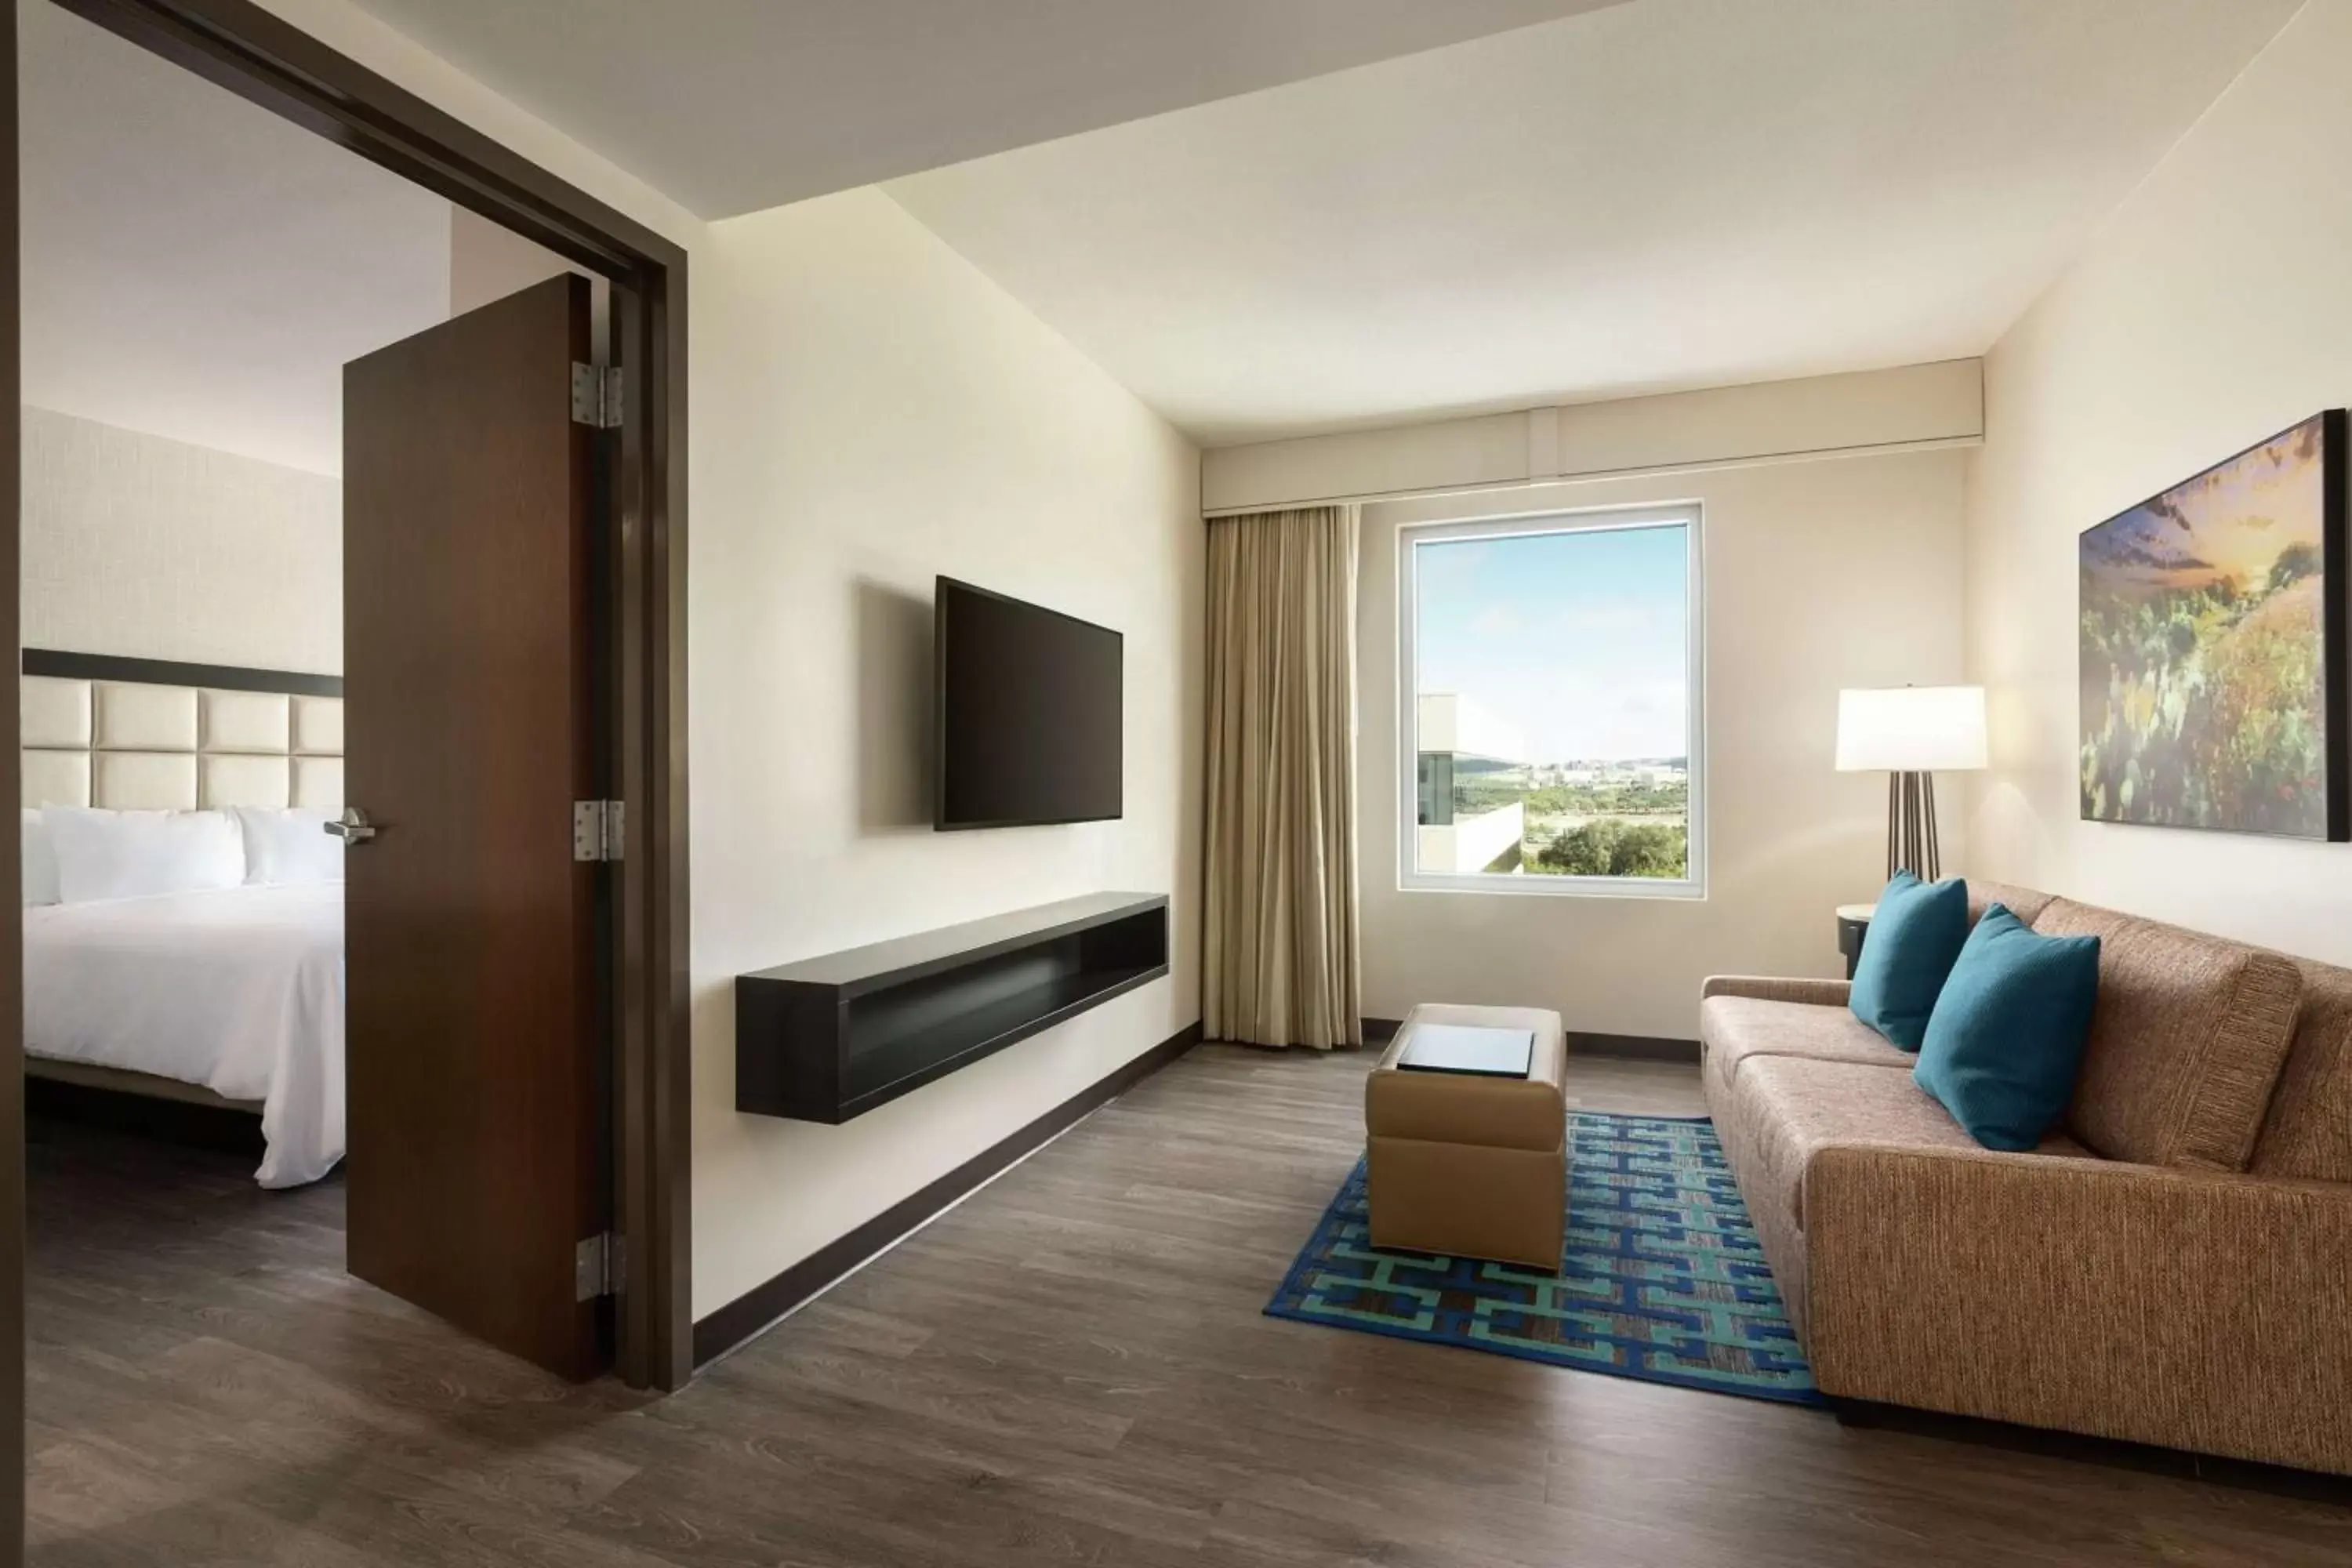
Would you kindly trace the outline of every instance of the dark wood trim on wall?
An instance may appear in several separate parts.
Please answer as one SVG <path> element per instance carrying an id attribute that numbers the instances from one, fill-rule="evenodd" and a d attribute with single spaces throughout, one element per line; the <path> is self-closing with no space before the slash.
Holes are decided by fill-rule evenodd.
<path id="1" fill-rule="evenodd" d="M 26 1242 L 21 898 L 0 900 L 7 907 L 0 916 L 0 1563 L 21 1563 L 24 1541 L 26 1452 L 25 1398 L 25 1258 Z M 9 5 L 0 18 L 0 147 L 5 147 L 5 189 L 0 199 L 0 375 L 10 387 L 21 387 L 16 8 Z M 20 643 L 20 418 L 0 419 L 0 580 L 10 586 L 0 596 L 0 636 L 13 647 Z M 0 879 L 8 889 L 21 889 L 20 835 L 0 834 Z M 0 731 L 20 734 L 20 682 L 0 682 Z M 0 787 L 6 819 L 16 820 L 21 794 L 20 768 L 10 767 Z"/>
<path id="2" fill-rule="evenodd" d="M 1565 1033 L 1565 1046 L 1570 1058 L 1580 1055 L 1620 1058 L 1696 1064 L 1700 1059 L 1700 1043 L 1695 1039 L 1570 1031 Z"/>
<path id="3" fill-rule="evenodd" d="M 2323 590 L 2324 728 L 2326 837 L 2335 842 L 2352 840 L 2352 416 L 2341 408 L 2323 412 Z"/>
<path id="4" fill-rule="evenodd" d="M 145 683 L 341 698 L 343 694 L 343 679 L 337 676 L 27 647 L 21 650 L 21 670 L 24 675 L 80 679 Z"/>
<path id="5" fill-rule="evenodd" d="M 683 263 L 683 254 L 666 238 L 248 0 L 55 0 L 58 4 L 248 100 L 606 277 L 621 279 L 649 262 L 666 268 Z"/>
<path id="6" fill-rule="evenodd" d="M 607 605 L 615 680 L 614 788 L 630 821 L 628 858 L 615 868 L 613 963 L 616 991 L 614 1128 L 615 1209 L 626 1247 L 616 1370 L 631 1384 L 673 1389 L 691 1375 L 690 1073 L 686 622 L 688 257 L 680 247 L 255 4 L 252 0 L 56 0 L 58 5 L 607 279 L 613 286 L 613 353 L 626 384 L 613 512 L 614 601 Z M 11 421 L 7 506 L 17 506 Z M 12 285 L 5 313 L 12 353 L 17 310 Z M 12 563 L 16 534 L 13 521 L 4 529 Z"/>
<path id="7" fill-rule="evenodd" d="M 763 1332 L 792 1310 L 922 1226 L 960 1199 L 1201 1042 L 1202 1026 L 1197 1022 L 1150 1048 L 913 1194 L 698 1321 L 693 1329 L 696 1367 L 706 1365 Z"/>

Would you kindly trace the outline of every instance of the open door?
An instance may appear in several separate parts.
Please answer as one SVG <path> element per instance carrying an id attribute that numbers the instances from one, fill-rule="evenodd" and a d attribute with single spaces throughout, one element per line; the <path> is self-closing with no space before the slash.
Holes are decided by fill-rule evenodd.
<path id="1" fill-rule="evenodd" d="M 590 285 L 566 274 L 352 362 L 344 374 L 344 512 L 348 1006 L 348 1269 L 509 1352 L 571 1378 L 591 1377 L 609 1363 L 601 1265 L 610 1201 L 604 1156 L 604 1077 L 598 1009 L 596 865 L 575 857 L 574 803 L 596 797 L 591 603 L 596 429 L 574 420 L 571 367 L 591 359 Z"/>

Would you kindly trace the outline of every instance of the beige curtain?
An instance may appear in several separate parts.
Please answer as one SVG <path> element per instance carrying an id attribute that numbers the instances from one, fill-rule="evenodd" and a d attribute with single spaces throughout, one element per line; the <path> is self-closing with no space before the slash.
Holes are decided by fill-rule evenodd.
<path id="1" fill-rule="evenodd" d="M 1211 520 L 1208 586 L 1204 1033 L 1212 1039 L 1324 1048 L 1361 1043 L 1354 760 L 1358 509 L 1334 505 Z"/>

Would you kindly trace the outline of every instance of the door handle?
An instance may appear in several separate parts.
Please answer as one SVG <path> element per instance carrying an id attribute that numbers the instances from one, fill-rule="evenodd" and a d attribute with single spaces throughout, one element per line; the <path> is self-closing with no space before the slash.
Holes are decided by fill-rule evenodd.
<path id="1" fill-rule="evenodd" d="M 362 845 L 377 836 L 378 828 L 369 824 L 366 814 L 358 807 L 346 807 L 339 820 L 331 821 L 322 825 L 324 831 L 343 840 L 347 847 Z"/>

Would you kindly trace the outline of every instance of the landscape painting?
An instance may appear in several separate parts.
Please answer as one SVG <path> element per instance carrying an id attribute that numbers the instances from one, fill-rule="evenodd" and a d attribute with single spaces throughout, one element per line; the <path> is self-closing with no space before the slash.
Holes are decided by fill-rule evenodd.
<path id="1" fill-rule="evenodd" d="M 2325 838 L 2344 837 L 2345 726 L 2332 710 L 2340 700 L 2344 584 L 2329 569 L 2343 551 L 2344 414 L 2324 413 L 2082 534 L 2080 544 L 2081 816 L 2091 820 Z"/>

